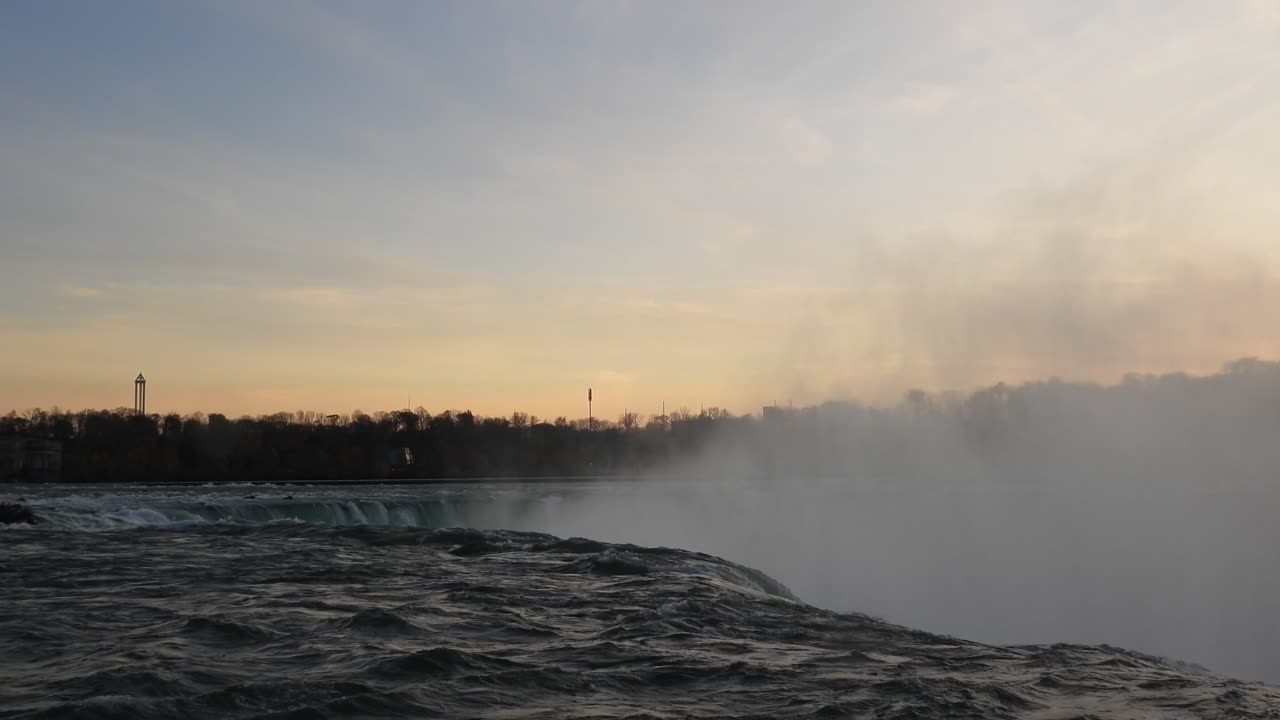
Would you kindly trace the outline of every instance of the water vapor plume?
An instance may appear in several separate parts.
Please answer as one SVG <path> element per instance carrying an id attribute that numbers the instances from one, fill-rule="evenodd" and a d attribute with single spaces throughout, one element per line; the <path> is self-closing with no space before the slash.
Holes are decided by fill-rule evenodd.
<path id="1" fill-rule="evenodd" d="M 776 576 L 805 600 L 822 606 L 875 613 L 898 622 L 996 643 L 1104 642 L 1188 660 L 1250 679 L 1280 680 L 1280 626 L 1272 617 L 1280 592 L 1271 556 L 1280 539 L 1272 510 L 1280 500 L 1275 474 L 1280 460 L 1280 363 L 1243 358 L 1208 376 L 1131 374 L 1111 385 L 1053 380 L 988 387 L 966 396 L 911 391 L 896 405 L 885 407 L 833 402 L 738 426 L 732 425 L 693 459 L 665 469 L 666 481 L 555 498 L 554 520 L 562 532 L 698 549 L 732 558 Z"/>

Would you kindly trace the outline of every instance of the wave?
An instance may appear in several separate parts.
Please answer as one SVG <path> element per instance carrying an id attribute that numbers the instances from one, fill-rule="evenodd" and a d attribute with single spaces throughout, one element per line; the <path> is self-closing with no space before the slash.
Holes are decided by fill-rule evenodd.
<path id="1" fill-rule="evenodd" d="M 555 568 L 554 572 L 602 575 L 643 575 L 670 574 L 701 575 L 752 592 L 794 600 L 796 596 L 783 584 L 760 571 L 705 554 L 688 551 L 608 543 L 580 538 L 565 539 L 540 533 L 467 527 L 471 507 L 451 496 L 422 499 L 294 499 L 290 496 L 269 498 L 252 495 L 239 498 L 206 498 L 196 502 L 149 502 L 141 496 L 74 496 L 32 501 L 31 506 L 40 523 L 35 528 L 59 531 L 108 531 L 216 526 L 245 532 L 328 533 L 373 546 L 413 545 L 443 547 L 454 557 L 467 557 L 514 551 L 579 556 Z M 211 628 L 207 623 L 197 626 L 204 632 Z M 363 618 L 376 623 L 387 619 Z"/>
<path id="2" fill-rule="evenodd" d="M 437 529 L 271 522 L 142 528 L 105 534 L 22 529 L 6 537 L 6 582 L 25 590 L 0 606 L 0 676 L 14 680 L 0 695 L 0 717 L 241 718 L 446 717 L 599 718 L 603 717 L 878 718 L 1205 718 L 1273 717 L 1280 691 L 1188 669 L 1148 656 L 1103 646 L 993 646 L 934 635 L 850 613 L 834 613 L 779 597 L 768 577 L 711 555 L 509 530 Z"/>
<path id="3" fill-rule="evenodd" d="M 297 522 L 335 527 L 358 525 L 419 528 L 441 528 L 467 524 L 467 506 L 457 500 L 445 497 L 420 500 L 401 500 L 361 499 L 341 500 L 245 497 L 237 499 L 228 498 L 206 499 L 195 502 L 156 502 L 136 496 L 122 497 L 75 497 L 33 501 L 28 504 L 42 525 L 50 529 L 89 531 L 210 524 L 235 524 L 248 525 L 277 522 Z"/>
<path id="4" fill-rule="evenodd" d="M 229 644 L 260 643 L 276 639 L 278 634 L 269 629 L 247 623 L 212 617 L 196 616 L 187 620 L 180 631 L 181 636 L 198 638 L 208 642 L 221 642 Z"/>
<path id="5" fill-rule="evenodd" d="M 714 580 L 739 590 L 794 601 L 798 599 L 785 585 L 765 573 L 712 555 L 681 549 L 644 547 L 630 544 L 614 544 L 581 538 L 562 539 L 543 533 L 504 530 L 483 530 L 467 528 L 407 529 L 353 526 L 335 530 L 340 537 L 376 546 L 409 545 L 442 547 L 455 557 L 470 557 L 511 552 L 530 553 L 549 557 L 580 556 L 575 559 L 550 567 L 549 571 L 555 573 L 609 576 L 618 575 L 694 575 Z"/>
<path id="6" fill-rule="evenodd" d="M 794 594 L 783 584 L 762 572 L 709 555 L 687 551 L 674 552 L 665 548 L 648 548 L 631 545 L 611 546 L 564 566 L 563 571 L 589 573 L 601 575 L 646 575 L 660 573 L 678 573 L 707 575 L 732 585 L 749 588 L 764 594 L 795 600 Z M 560 552 L 571 551 L 565 543 L 558 543 L 552 547 Z"/>

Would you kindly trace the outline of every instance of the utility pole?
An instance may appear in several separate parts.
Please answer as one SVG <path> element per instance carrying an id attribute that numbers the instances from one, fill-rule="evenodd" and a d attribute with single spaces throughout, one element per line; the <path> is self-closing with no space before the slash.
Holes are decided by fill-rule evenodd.
<path id="1" fill-rule="evenodd" d="M 593 430 L 593 413 L 592 409 L 593 393 L 592 388 L 588 387 L 588 399 L 589 419 L 589 423 L 588 427 L 589 431 Z"/>

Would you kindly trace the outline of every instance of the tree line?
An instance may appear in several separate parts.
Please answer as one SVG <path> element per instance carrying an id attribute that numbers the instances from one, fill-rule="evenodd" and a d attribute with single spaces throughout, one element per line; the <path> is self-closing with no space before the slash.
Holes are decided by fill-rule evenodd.
<path id="1" fill-rule="evenodd" d="M 395 477 L 424 478 L 607 476 L 640 472 L 663 465 L 705 444 L 710 436 L 744 420 L 716 407 L 696 413 L 684 410 L 646 420 L 636 413 L 624 413 L 617 421 L 557 418 L 549 422 L 520 411 L 506 417 L 484 417 L 465 410 L 430 413 L 424 409 L 338 415 L 304 411 L 232 419 L 220 414 L 139 414 L 127 408 L 68 412 L 57 409 L 11 412 L 0 418 L 0 434 L 53 439 L 62 444 L 62 480 L 66 482 L 131 482 L 261 480 L 346 480 Z M 412 464 L 402 464 L 402 448 L 411 451 Z"/>
<path id="2" fill-rule="evenodd" d="M 775 409 L 760 416 L 738 415 L 717 408 L 645 418 L 629 412 L 614 421 L 558 418 L 549 421 L 517 411 L 506 417 L 484 417 L 465 410 L 430 413 L 424 409 L 342 415 L 301 412 L 232 419 L 220 414 L 138 415 L 127 409 L 72 412 L 34 410 L 0 416 L 0 435 L 51 438 L 63 446 L 62 479 L 69 482 L 332 480 L 356 479 L 611 476 L 651 473 L 743 477 L 772 482 L 811 478 L 938 482 L 1095 483 L 1200 487 L 1235 481 L 1275 482 L 1280 464 L 1280 363 L 1244 358 L 1211 375 L 1129 375 L 1113 386 L 1052 380 L 985 387 L 966 395 L 911 390 L 889 408 L 837 402 L 795 410 Z M 406 447 L 414 457 L 413 465 L 396 466 L 392 455 Z"/>

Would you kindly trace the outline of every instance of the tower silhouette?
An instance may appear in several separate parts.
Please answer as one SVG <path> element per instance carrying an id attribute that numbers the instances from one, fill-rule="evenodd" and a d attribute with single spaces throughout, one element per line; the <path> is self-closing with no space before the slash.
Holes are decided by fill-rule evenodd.
<path id="1" fill-rule="evenodd" d="M 141 372 L 135 380 L 135 414 L 140 415 L 144 415 L 146 411 L 146 380 Z"/>

